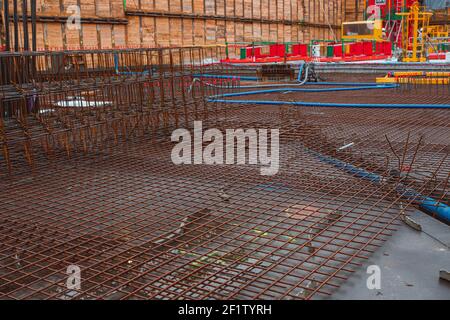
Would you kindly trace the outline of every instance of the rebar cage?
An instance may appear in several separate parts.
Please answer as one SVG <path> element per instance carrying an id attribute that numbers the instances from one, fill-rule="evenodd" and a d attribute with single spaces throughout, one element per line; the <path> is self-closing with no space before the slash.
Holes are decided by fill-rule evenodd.
<path id="1" fill-rule="evenodd" d="M 0 186 L 0 299 L 318 299 L 331 295 L 389 237 L 409 211 L 419 206 L 421 198 L 405 195 L 408 187 L 448 205 L 450 118 L 448 110 L 416 110 L 329 108 L 284 106 L 229 105 L 206 101 L 208 96 L 239 90 L 239 78 L 195 82 L 195 75 L 201 73 L 230 74 L 254 72 L 217 63 L 224 53 L 214 48 L 161 48 L 139 50 L 6 54 L 0 56 L 4 70 L 0 95 Z M 192 129 L 194 120 L 202 121 L 203 129 L 280 129 L 280 170 L 276 176 L 263 176 L 255 165 L 175 165 L 171 160 L 171 132 L 177 128 Z M 447 88 L 418 88 L 405 85 L 387 94 L 376 91 L 352 98 L 375 100 L 416 99 L 418 89 L 422 98 L 449 100 Z M 348 164 L 383 177 L 380 183 L 374 183 L 342 169 L 334 161 Z M 74 288 L 67 283 L 74 265 L 81 271 L 81 286 Z M 304 93 L 301 99 L 330 99 L 329 95 L 320 97 Z M 295 99 L 288 93 L 278 99 Z M 342 94 L 335 99 L 350 99 Z"/>

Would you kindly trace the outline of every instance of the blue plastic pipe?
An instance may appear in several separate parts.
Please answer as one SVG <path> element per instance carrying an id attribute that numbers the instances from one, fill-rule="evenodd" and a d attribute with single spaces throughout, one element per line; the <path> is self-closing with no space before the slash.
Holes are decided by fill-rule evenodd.
<path id="1" fill-rule="evenodd" d="M 399 109 L 450 109 L 450 105 L 441 104 L 362 104 L 340 103 L 330 103 L 308 102 L 297 101 L 293 102 L 285 101 L 275 101 L 253 100 L 233 100 L 221 99 L 209 98 L 208 102 L 225 103 L 249 104 L 270 105 L 290 105 L 299 106 L 314 107 L 355 108 L 376 108 Z M 257 93 L 265 93 L 260 91 Z"/>
<path id="2" fill-rule="evenodd" d="M 258 81 L 258 78 L 256 77 L 244 76 L 226 75 L 222 75 L 206 74 L 194 74 L 193 77 L 196 78 L 208 78 L 227 79 L 237 79 L 251 81 Z"/>
<path id="3" fill-rule="evenodd" d="M 401 184 L 397 187 L 396 191 L 404 197 L 410 200 L 415 200 L 419 202 L 419 206 L 423 209 L 434 214 L 438 217 L 447 222 L 450 223 L 450 207 L 447 205 L 439 202 L 432 198 L 424 196 L 412 189 Z M 345 162 L 319 153 L 308 149 L 308 151 L 318 158 L 321 161 L 332 165 L 352 175 L 369 181 L 376 184 L 382 184 L 383 179 L 380 175 L 367 171 Z"/>
<path id="4" fill-rule="evenodd" d="M 263 94 L 289 91 L 296 92 L 294 91 L 301 92 L 322 92 L 345 91 L 356 91 L 360 90 L 381 89 L 394 88 L 398 85 L 388 84 L 379 85 L 363 86 L 353 88 L 320 88 L 316 89 L 306 88 L 290 88 L 288 84 L 284 88 L 278 89 L 273 89 L 253 91 L 240 92 L 236 93 L 223 94 L 219 95 L 211 96 L 208 98 L 212 99 L 224 97 L 230 97 L 250 95 L 258 94 L 263 93 Z"/>

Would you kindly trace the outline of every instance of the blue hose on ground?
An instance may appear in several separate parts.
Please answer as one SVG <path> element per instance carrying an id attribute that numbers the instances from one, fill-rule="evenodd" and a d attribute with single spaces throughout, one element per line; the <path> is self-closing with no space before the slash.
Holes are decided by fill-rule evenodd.
<path id="1" fill-rule="evenodd" d="M 235 79 L 251 81 L 258 81 L 258 78 L 256 77 L 244 76 L 226 75 L 222 75 L 206 74 L 194 74 L 193 77 L 196 78 L 208 78 L 227 79 Z"/>
<path id="2" fill-rule="evenodd" d="M 362 86 L 354 88 L 320 88 L 316 89 L 302 88 L 292 88 L 288 85 L 284 85 L 284 88 L 280 89 L 276 89 L 257 91 L 251 91 L 234 93 L 224 94 L 213 96 L 208 97 L 212 99 L 223 97 L 229 97 L 251 95 L 263 93 L 265 94 L 269 93 L 284 92 L 288 91 L 295 92 L 323 92 L 346 91 L 356 91 L 361 90 L 380 89 L 393 88 L 397 86 L 392 84 L 381 84 L 379 85 Z"/>
<path id="3" fill-rule="evenodd" d="M 434 214 L 448 223 L 450 223 L 450 207 L 447 205 L 439 202 L 432 198 L 424 196 L 416 191 L 401 184 L 396 187 L 396 191 L 408 200 L 414 200 L 419 202 L 419 206 L 423 209 Z M 345 162 L 319 153 L 308 149 L 308 151 L 318 158 L 321 161 L 332 165 L 350 174 L 376 184 L 382 184 L 383 180 L 383 177 L 377 174 L 365 170 Z"/>
<path id="4" fill-rule="evenodd" d="M 366 83 L 362 84 L 359 84 L 352 88 L 327 88 L 311 89 L 303 88 L 299 89 L 291 88 L 286 84 L 283 89 L 273 89 L 225 94 L 208 97 L 208 102 L 212 102 L 236 104 L 276 105 L 285 105 L 310 107 L 357 108 L 377 108 L 400 109 L 450 109 L 450 104 L 369 104 L 347 103 L 328 103 L 314 102 L 292 101 L 257 100 L 235 100 L 219 99 L 222 98 L 261 94 L 290 91 L 317 92 L 350 91 L 376 89 L 390 89 L 398 87 L 398 84 L 387 84 Z M 318 83 L 316 84 L 332 85 L 345 85 L 341 83 Z"/>
<path id="5" fill-rule="evenodd" d="M 426 104 L 362 104 L 340 103 L 328 103 L 308 102 L 294 101 L 296 102 L 284 101 L 269 101 L 247 100 L 231 100 L 223 99 L 209 98 L 207 102 L 238 104 L 245 104 L 268 105 L 289 105 L 294 106 L 317 107 L 347 108 L 371 108 L 378 109 L 376 108 L 397 109 L 450 109 L 450 105 Z"/>

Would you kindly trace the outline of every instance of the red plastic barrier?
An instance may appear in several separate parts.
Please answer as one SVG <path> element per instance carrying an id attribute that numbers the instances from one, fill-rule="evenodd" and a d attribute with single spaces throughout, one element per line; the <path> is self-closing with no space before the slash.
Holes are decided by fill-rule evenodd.
<path id="1" fill-rule="evenodd" d="M 343 49 L 342 45 L 335 45 L 333 51 L 334 57 L 342 57 L 343 55 Z"/>
<path id="2" fill-rule="evenodd" d="M 444 53 L 432 53 L 429 55 L 429 59 L 432 60 L 445 60 L 446 58 L 446 54 Z"/>
<path id="3" fill-rule="evenodd" d="M 383 45 L 384 47 L 384 42 L 376 42 L 376 46 L 375 51 L 376 54 L 383 54 L 384 52 Z"/>
<path id="4" fill-rule="evenodd" d="M 256 57 L 260 57 L 261 55 L 261 48 L 259 47 L 254 48 L 250 47 L 246 48 L 246 57 L 252 57 L 252 56 Z"/>
<path id="5" fill-rule="evenodd" d="M 292 55 L 295 56 L 293 55 L 303 56 L 307 56 L 308 54 L 307 45 L 305 44 L 297 44 L 292 46 Z"/>
<path id="6" fill-rule="evenodd" d="M 392 44 L 389 42 L 384 42 L 383 45 L 383 53 L 388 56 L 391 56 L 392 54 Z"/>
<path id="7" fill-rule="evenodd" d="M 367 42 L 363 42 L 363 54 L 367 56 L 372 56 L 374 52 L 373 51 L 373 43 L 369 41 L 365 41 Z"/>
<path id="8" fill-rule="evenodd" d="M 284 57 L 285 53 L 285 45 L 281 44 L 277 44 L 273 45 L 270 45 L 270 56 L 273 57 Z"/>

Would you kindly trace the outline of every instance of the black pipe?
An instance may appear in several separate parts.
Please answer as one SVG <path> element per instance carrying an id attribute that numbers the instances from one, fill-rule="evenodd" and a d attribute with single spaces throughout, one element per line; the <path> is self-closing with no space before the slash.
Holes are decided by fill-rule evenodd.
<path id="1" fill-rule="evenodd" d="M 19 28 L 18 21 L 19 23 L 18 14 L 18 4 L 17 0 L 13 0 L 13 10 L 14 28 L 14 49 L 16 52 L 19 51 Z"/>
<path id="2" fill-rule="evenodd" d="M 6 51 L 9 51 L 10 49 L 10 43 L 9 24 L 9 2 L 8 0 L 4 0 L 4 12 L 5 30 L 5 47 Z"/>
<path id="3" fill-rule="evenodd" d="M 36 45 L 36 0 L 31 0 L 31 11 L 32 29 L 32 50 L 35 51 L 37 50 Z"/>
<path id="4" fill-rule="evenodd" d="M 28 52 L 29 48 L 28 30 L 27 13 L 27 0 L 23 0 L 22 5 L 22 11 L 23 29 L 23 41 L 24 45 L 23 49 Z"/>

